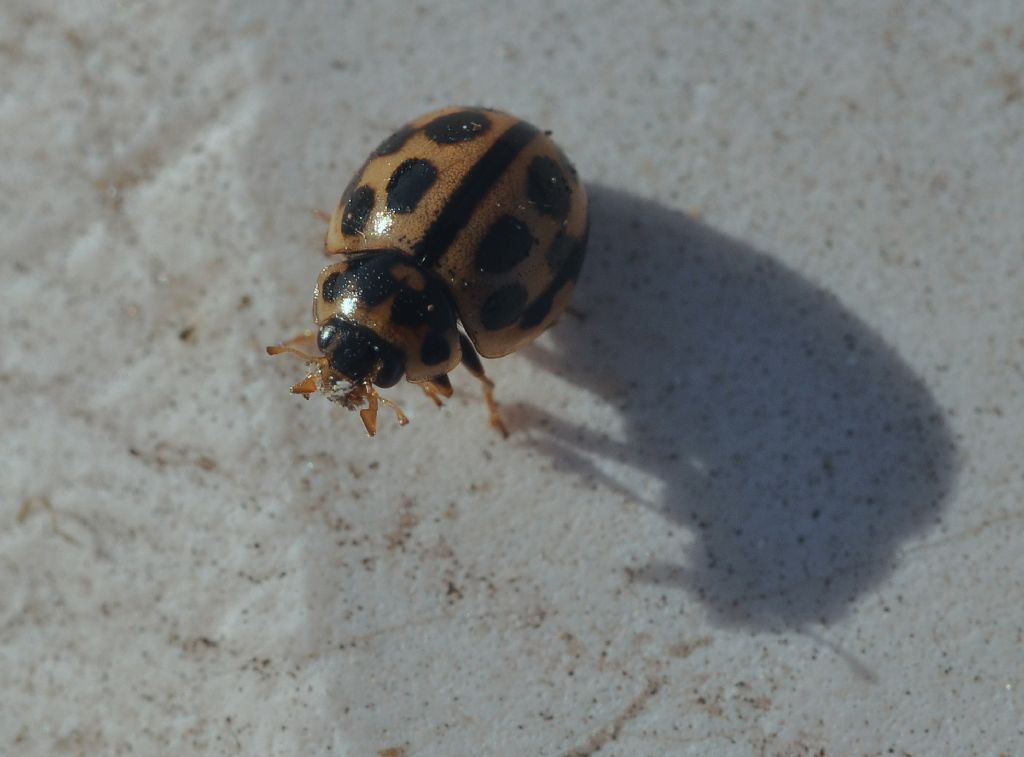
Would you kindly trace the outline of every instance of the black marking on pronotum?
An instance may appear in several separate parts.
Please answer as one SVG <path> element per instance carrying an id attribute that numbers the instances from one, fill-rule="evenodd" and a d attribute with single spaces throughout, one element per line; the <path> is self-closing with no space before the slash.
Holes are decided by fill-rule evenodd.
<path id="1" fill-rule="evenodd" d="M 475 255 L 475 260 L 478 270 L 483 273 L 496 274 L 507 272 L 528 257 L 535 240 L 525 223 L 514 217 L 506 215 L 499 218 L 492 224 L 477 248 Z"/>
<path id="2" fill-rule="evenodd" d="M 332 286 L 336 298 L 343 292 L 347 292 L 356 297 L 360 305 L 375 306 L 395 292 L 399 285 L 391 271 L 392 264 L 405 261 L 409 258 L 402 252 L 387 248 L 363 251 L 349 256 L 346 262 L 346 268 Z M 325 289 L 321 286 L 321 298 Z"/>
<path id="3" fill-rule="evenodd" d="M 428 308 L 431 303 L 430 297 L 424 292 L 404 287 L 398 291 L 392 304 L 390 317 L 393 324 L 408 327 L 416 327 L 425 323 L 429 313 Z"/>
<path id="4" fill-rule="evenodd" d="M 468 222 L 477 206 L 481 202 L 488 191 L 501 177 L 518 154 L 538 133 L 535 127 L 521 120 L 507 130 L 480 158 L 467 173 L 427 232 L 416 246 L 415 252 L 425 266 L 432 267 L 444 254 L 458 233 Z"/>
<path id="5" fill-rule="evenodd" d="M 425 289 L 417 290 L 404 285 L 399 288 L 392 303 L 390 315 L 391 321 L 396 325 L 411 328 L 416 328 L 424 324 L 434 331 L 445 331 L 455 328 L 456 316 L 442 283 L 434 276 L 425 274 L 426 284 Z"/>
<path id="6" fill-rule="evenodd" d="M 435 183 L 437 176 L 437 169 L 430 161 L 419 158 L 413 158 L 405 161 L 399 165 L 391 175 L 387 184 L 387 208 L 393 212 L 407 214 L 414 211 L 425 193 Z"/>

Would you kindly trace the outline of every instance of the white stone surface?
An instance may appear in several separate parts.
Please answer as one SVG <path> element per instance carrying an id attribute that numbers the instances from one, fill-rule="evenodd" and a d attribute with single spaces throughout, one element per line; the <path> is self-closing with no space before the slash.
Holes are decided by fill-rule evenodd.
<path id="1" fill-rule="evenodd" d="M 1024 6 L 1017 0 L 970 3 L 790 1 L 430 3 L 378 2 L 6 2 L 0 9 L 0 340 L 0 754 L 305 755 L 579 755 L 1019 754 L 1024 747 L 1024 170 Z M 342 409 L 286 394 L 302 367 L 261 348 L 306 327 L 323 226 L 310 211 L 330 208 L 369 149 L 403 120 L 447 103 L 490 103 L 551 129 L 593 189 L 593 242 L 572 315 L 525 352 L 489 364 L 515 434 L 506 442 L 489 430 L 474 380 L 457 371 L 455 400 L 438 412 L 411 386 L 394 393 L 414 418 L 405 430 L 386 420 L 372 441 Z"/>

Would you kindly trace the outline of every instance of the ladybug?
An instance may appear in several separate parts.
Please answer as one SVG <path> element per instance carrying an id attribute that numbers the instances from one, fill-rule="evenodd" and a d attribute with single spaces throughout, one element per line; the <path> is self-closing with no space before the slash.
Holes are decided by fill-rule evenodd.
<path id="1" fill-rule="evenodd" d="M 447 374 L 461 362 L 482 383 L 492 425 L 507 436 L 494 396 L 494 383 L 486 376 L 479 356 L 497 359 L 528 344 L 554 323 L 566 306 L 584 260 L 588 227 L 587 197 L 573 166 L 545 132 L 509 114 L 490 109 L 455 107 L 429 113 L 405 125 L 382 141 L 351 180 L 329 222 L 324 252 L 339 259 L 322 270 L 315 285 L 313 311 L 317 330 L 267 349 L 268 354 L 293 353 L 316 367 L 290 390 L 307 398 L 317 390 L 351 410 L 359 409 L 367 433 L 375 435 L 379 402 L 392 408 L 402 426 L 409 421 L 399 408 L 376 390 L 393 386 L 403 377 L 419 386 L 439 406 L 454 393 Z M 314 343 L 319 355 L 300 348 L 303 342 Z"/>

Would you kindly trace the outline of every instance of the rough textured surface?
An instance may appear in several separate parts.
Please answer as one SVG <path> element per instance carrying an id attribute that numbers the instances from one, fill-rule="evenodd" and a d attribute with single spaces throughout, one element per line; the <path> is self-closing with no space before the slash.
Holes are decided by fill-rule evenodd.
<path id="1" fill-rule="evenodd" d="M 0 225 L 0 519 L 0 752 L 14 754 L 224 754 L 587 755 L 1012 754 L 1024 744 L 1024 466 L 1024 248 L 1024 11 L 1018 0 L 979 3 L 710 0 L 689 3 L 535 2 L 513 4 L 276 2 L 8 3 L 0 11 Z M 364 154 L 409 117 L 452 102 L 493 104 L 553 130 L 593 192 L 593 242 L 572 315 L 530 349 L 489 365 L 514 434 L 506 443 L 489 429 L 474 380 L 457 371 L 455 398 L 439 412 L 411 386 L 392 393 L 414 419 L 369 441 L 343 409 L 286 394 L 302 367 L 261 348 L 306 327 L 324 227 L 310 211 L 331 209 Z"/>

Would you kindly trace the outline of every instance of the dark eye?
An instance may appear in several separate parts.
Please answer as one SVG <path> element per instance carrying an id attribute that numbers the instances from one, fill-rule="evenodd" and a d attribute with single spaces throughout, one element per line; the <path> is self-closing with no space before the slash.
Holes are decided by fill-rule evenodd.
<path id="1" fill-rule="evenodd" d="M 339 330 L 336 323 L 329 321 L 320 328 L 317 339 L 317 345 L 321 352 L 326 353 L 330 345 L 336 338 Z"/>

